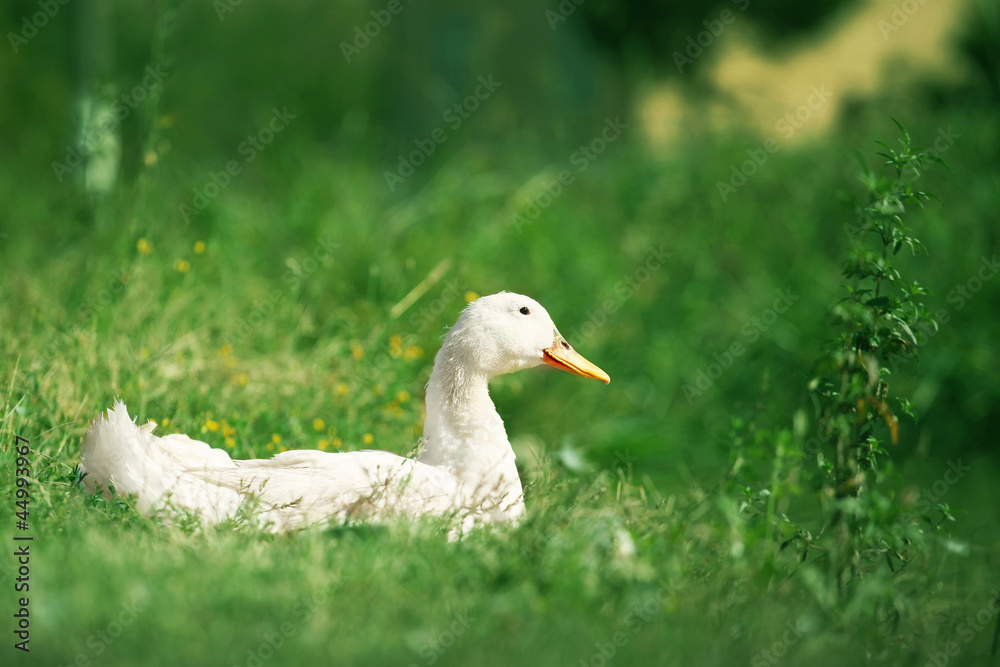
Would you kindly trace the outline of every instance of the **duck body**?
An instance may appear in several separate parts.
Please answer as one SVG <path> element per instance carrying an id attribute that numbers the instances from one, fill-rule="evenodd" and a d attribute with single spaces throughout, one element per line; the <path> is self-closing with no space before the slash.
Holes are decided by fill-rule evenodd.
<path id="1" fill-rule="evenodd" d="M 134 496 L 138 510 L 168 519 L 186 512 L 209 524 L 246 515 L 263 528 L 281 533 L 314 524 L 413 518 L 426 515 L 454 517 L 465 528 L 482 523 L 515 520 L 525 512 L 521 484 L 504 425 L 488 393 L 488 380 L 497 375 L 546 363 L 579 375 L 609 381 L 605 373 L 578 354 L 562 339 L 543 307 L 528 297 L 504 292 L 473 301 L 464 311 L 438 351 L 426 394 L 426 415 L 422 450 L 416 460 L 381 451 L 329 453 L 316 450 L 288 450 L 269 459 L 234 460 L 226 452 L 182 434 L 153 435 L 155 424 L 135 425 L 121 400 L 92 424 L 84 441 L 81 464 L 85 489 Z"/>

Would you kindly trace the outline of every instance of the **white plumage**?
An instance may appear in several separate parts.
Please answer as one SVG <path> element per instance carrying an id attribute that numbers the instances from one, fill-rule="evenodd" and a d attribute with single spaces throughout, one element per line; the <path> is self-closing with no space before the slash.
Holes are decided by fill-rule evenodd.
<path id="1" fill-rule="evenodd" d="M 119 494 L 135 496 L 138 510 L 168 518 L 180 510 L 212 523 L 236 516 L 241 508 L 261 526 L 274 531 L 291 530 L 315 523 L 452 515 L 466 528 L 478 523 L 517 519 L 524 511 L 521 484 L 504 426 L 488 394 L 488 381 L 492 377 L 545 363 L 581 376 L 610 381 L 606 374 L 574 351 L 559 334 L 546 311 L 534 299 L 504 292 L 476 300 L 465 309 L 438 352 L 427 388 L 423 449 L 416 460 L 381 451 L 330 453 L 314 450 L 287 451 L 267 460 L 234 460 L 224 451 L 181 434 L 153 436 L 154 422 L 138 428 L 121 401 L 91 425 L 83 446 L 81 468 L 84 486 L 92 492 L 114 488 Z"/>

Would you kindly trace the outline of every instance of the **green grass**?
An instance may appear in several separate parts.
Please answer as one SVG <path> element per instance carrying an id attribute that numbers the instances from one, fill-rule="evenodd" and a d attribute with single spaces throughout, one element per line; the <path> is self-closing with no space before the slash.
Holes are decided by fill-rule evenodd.
<path id="1" fill-rule="evenodd" d="M 918 140 L 948 121 L 970 133 L 946 158 L 954 171 L 934 174 L 931 188 L 945 200 L 911 219 L 932 257 L 899 260 L 914 269 L 952 317 L 893 391 L 914 396 L 921 422 L 903 421 L 889 487 L 904 504 L 933 493 L 952 460 L 972 469 L 939 495 L 959 516 L 949 533 L 930 532 L 928 546 L 896 575 L 875 566 L 842 598 L 825 575 L 822 553 L 805 565 L 748 512 L 724 481 L 730 457 L 732 418 L 751 419 L 763 431 L 788 426 L 829 328 L 826 308 L 837 296 L 845 224 L 853 220 L 838 194 L 857 189 L 849 152 L 893 133 L 884 119 L 806 150 L 781 152 L 727 203 L 714 188 L 752 139 L 694 138 L 676 155 L 656 158 L 625 144 L 606 154 L 520 234 L 509 224 L 518 192 L 552 158 L 465 148 L 399 198 L 386 197 L 379 171 L 315 156 L 283 173 L 281 187 L 262 188 L 252 174 L 228 187 L 192 225 L 184 225 L 175 206 L 191 192 L 151 173 L 84 217 L 79 203 L 8 173 L 0 182 L 18 224 L 0 244 L 3 400 L 0 537 L 14 544 L 14 435 L 29 438 L 34 451 L 31 509 L 31 642 L 30 664 L 174 665 L 335 664 L 575 665 L 632 664 L 925 664 L 953 640 L 960 651 L 948 664 L 986 664 L 998 618 L 968 635 L 999 583 L 998 471 L 989 449 L 996 429 L 999 281 L 988 282 L 962 309 L 946 299 L 996 248 L 995 135 L 974 142 L 971 127 L 993 127 L 973 110 L 907 124 Z M 519 525 L 484 530 L 451 544 L 439 523 L 322 529 L 275 537 L 240 526 L 166 526 L 135 513 L 128 501 L 91 498 L 75 483 L 80 444 L 88 423 L 120 395 L 140 420 L 170 418 L 165 432 L 184 432 L 224 447 L 224 431 L 203 430 L 209 421 L 227 422 L 235 457 L 266 456 L 279 446 L 312 447 L 338 439 L 345 450 L 373 446 L 407 454 L 418 440 L 423 388 L 442 333 L 465 304 L 465 292 L 489 293 L 503 289 L 528 293 L 544 303 L 563 333 L 589 331 L 570 342 L 613 377 L 609 387 L 543 369 L 500 378 L 492 393 L 520 455 L 529 516 Z M 747 342 L 745 353 L 697 399 L 688 402 L 682 389 L 735 340 Z M 739 332 L 786 288 L 801 297 L 751 344 Z M 614 288 L 662 244 L 672 255 L 625 299 Z M 449 268 L 410 308 L 393 319 L 392 308 L 447 258 Z M 817 502 L 805 485 L 778 509 L 808 524 Z M 773 459 L 761 454 L 746 467 L 759 489 L 770 479 Z M 13 556 L 3 557 L 4 609 L 14 609 Z M 589 314 L 610 299 L 617 307 L 602 326 L 584 329 Z M 248 336 L 240 326 L 268 299 L 274 302 Z M 325 238 L 333 246 L 311 271 L 306 269 Z"/>

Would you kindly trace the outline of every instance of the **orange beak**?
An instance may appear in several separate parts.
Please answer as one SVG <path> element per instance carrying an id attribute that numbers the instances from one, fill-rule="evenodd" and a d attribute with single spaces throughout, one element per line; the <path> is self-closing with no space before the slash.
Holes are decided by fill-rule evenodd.
<path id="1" fill-rule="evenodd" d="M 575 351 L 563 338 L 557 331 L 553 345 L 543 351 L 543 361 L 550 366 L 587 378 L 599 379 L 607 384 L 611 382 L 609 375 Z"/>

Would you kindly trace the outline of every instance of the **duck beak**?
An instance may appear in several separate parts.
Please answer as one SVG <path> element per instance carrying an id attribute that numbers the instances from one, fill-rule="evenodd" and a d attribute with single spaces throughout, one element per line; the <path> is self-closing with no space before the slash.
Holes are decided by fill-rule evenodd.
<path id="1" fill-rule="evenodd" d="M 563 338 L 557 331 L 553 345 L 543 351 L 543 361 L 550 366 L 587 378 L 599 379 L 607 384 L 611 382 L 609 375 L 575 351 Z"/>

